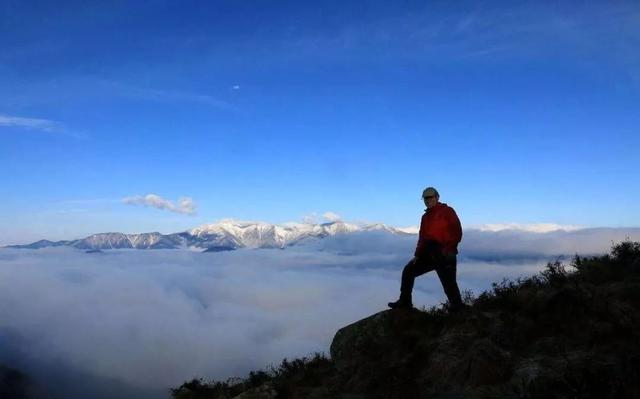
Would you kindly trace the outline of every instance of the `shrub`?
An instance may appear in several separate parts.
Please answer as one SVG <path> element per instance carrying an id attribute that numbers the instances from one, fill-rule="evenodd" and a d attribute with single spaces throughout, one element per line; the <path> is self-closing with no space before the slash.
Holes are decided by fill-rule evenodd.
<path id="1" fill-rule="evenodd" d="M 569 277 L 569 273 L 565 268 L 564 264 L 562 264 L 558 258 L 555 262 L 548 262 L 545 269 L 540 274 L 542 281 L 547 284 L 551 286 L 560 286 L 564 285 L 567 281 Z"/>
<path id="2" fill-rule="evenodd" d="M 611 281 L 619 281 L 639 274 L 640 270 L 640 242 L 634 242 L 626 240 L 612 246 L 611 253 L 603 256 L 583 257 L 576 255 L 572 262 L 572 266 L 576 268 L 579 280 L 595 284 L 600 284 Z"/>
<path id="3" fill-rule="evenodd" d="M 621 263 L 625 263 L 630 265 L 634 260 L 640 259 L 640 242 L 633 242 L 627 239 L 612 247 L 611 253 L 614 260 Z"/>
<path id="4" fill-rule="evenodd" d="M 195 378 L 190 381 L 183 383 L 180 387 L 171 389 L 170 388 L 171 398 L 178 399 L 206 399 L 231 397 L 232 393 L 229 384 L 222 382 L 218 382 L 212 381 L 208 382 L 204 382 L 202 378 L 196 379 Z"/>
<path id="5" fill-rule="evenodd" d="M 315 352 L 312 358 L 304 357 L 290 361 L 286 358 L 283 359 L 281 363 L 277 368 L 271 367 L 271 374 L 274 380 L 286 380 L 298 376 L 302 374 L 313 373 L 313 372 L 328 366 L 332 365 L 331 360 L 327 358 L 325 354 L 320 352 Z"/>
<path id="6" fill-rule="evenodd" d="M 519 278 L 515 280 L 504 279 L 499 283 L 492 283 L 492 289 L 481 293 L 474 301 L 474 305 L 483 308 L 498 308 L 506 310 L 513 310 L 521 308 L 521 296 L 518 294 L 525 289 L 537 289 L 545 284 L 545 279 L 534 275 L 534 276 L 523 278 Z"/>
<path id="7" fill-rule="evenodd" d="M 299 387 L 306 387 L 321 386 L 328 373 L 329 370 L 333 368 L 333 362 L 326 357 L 324 353 L 316 352 L 312 358 L 304 357 L 300 359 L 295 359 L 291 361 L 285 358 L 277 368 L 272 367 L 270 373 L 273 377 L 273 385 L 277 393 L 279 398 L 286 398 L 294 396 L 294 391 Z"/>
<path id="8" fill-rule="evenodd" d="M 259 370 L 261 371 L 251 371 L 248 378 L 246 382 L 248 390 L 249 389 L 258 387 L 262 385 L 266 382 L 271 380 L 273 377 L 265 371 Z"/>

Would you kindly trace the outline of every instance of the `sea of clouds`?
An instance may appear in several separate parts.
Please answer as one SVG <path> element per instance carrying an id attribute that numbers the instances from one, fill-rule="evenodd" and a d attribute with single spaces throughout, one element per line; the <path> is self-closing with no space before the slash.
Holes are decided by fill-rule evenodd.
<path id="1" fill-rule="evenodd" d="M 396 236 L 382 232 L 365 232 L 335 236 L 284 249 L 243 249 L 229 252 L 202 253 L 185 250 L 113 250 L 95 254 L 65 247 L 34 250 L 0 249 L 0 363 L 26 371 L 53 398 L 87 397 L 102 398 L 167 398 L 169 388 L 194 377 L 221 380 L 278 364 L 284 358 L 304 357 L 317 351 L 326 352 L 337 329 L 385 309 L 388 301 L 397 299 L 401 269 L 413 255 L 416 236 Z M 574 231 L 545 233 L 468 231 L 460 248 L 458 278 L 461 289 L 479 293 L 502 279 L 530 275 L 543 269 L 547 262 L 560 258 L 568 261 L 576 252 L 584 255 L 608 252 L 612 243 L 628 238 L 640 240 L 640 229 L 591 229 Z M 416 279 L 413 304 L 429 306 L 441 304 L 445 298 L 435 272 Z"/>

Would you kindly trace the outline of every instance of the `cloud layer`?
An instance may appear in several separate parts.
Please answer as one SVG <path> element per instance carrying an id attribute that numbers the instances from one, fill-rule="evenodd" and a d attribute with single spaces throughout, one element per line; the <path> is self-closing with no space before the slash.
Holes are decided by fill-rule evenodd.
<path id="1" fill-rule="evenodd" d="M 219 379 L 247 375 L 248 371 L 279 363 L 282 358 L 303 356 L 315 351 L 327 351 L 337 329 L 385 308 L 388 301 L 398 298 L 401 269 L 411 257 L 415 244 L 415 236 L 395 236 L 380 232 L 363 232 L 330 237 L 285 249 L 249 249 L 219 253 L 201 253 L 182 250 L 118 250 L 89 254 L 70 248 L 49 248 L 41 250 L 0 249 L 0 355 L 0 362 L 18 366 L 43 381 L 54 398 L 73 397 L 72 387 L 80 387 L 91 397 L 166 398 L 166 386 L 175 386 L 194 376 Z M 458 275 L 461 288 L 478 293 L 504 278 L 532 274 L 542 269 L 553 253 L 595 252 L 589 245 L 606 252 L 615 234 L 640 234 L 638 229 L 626 231 L 595 229 L 588 233 L 545 234 L 545 239 L 531 240 L 531 233 L 467 233 L 460 253 Z M 445 300 L 436 274 L 430 273 L 416 280 L 414 299 L 416 305 L 435 305 Z M 60 376 L 59 369 L 76 370 Z M 114 384 L 122 387 L 116 393 Z M 107 395 L 105 386 L 112 386 Z"/>
<path id="2" fill-rule="evenodd" d="M 179 198 L 176 202 L 165 199 L 155 194 L 148 194 L 144 196 L 137 195 L 129 197 L 125 197 L 122 201 L 126 204 L 133 205 L 138 205 L 155 208 L 172 212 L 191 215 L 195 214 L 196 210 L 196 206 L 192 198 L 186 197 Z"/>

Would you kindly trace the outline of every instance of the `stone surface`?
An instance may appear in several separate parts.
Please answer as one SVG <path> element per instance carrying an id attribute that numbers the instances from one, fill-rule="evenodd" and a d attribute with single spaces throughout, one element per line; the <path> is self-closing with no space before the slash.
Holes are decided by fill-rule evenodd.
<path id="1" fill-rule="evenodd" d="M 259 387 L 246 391 L 234 397 L 233 399 L 274 399 L 278 396 L 276 391 L 270 382 L 267 382 Z"/>

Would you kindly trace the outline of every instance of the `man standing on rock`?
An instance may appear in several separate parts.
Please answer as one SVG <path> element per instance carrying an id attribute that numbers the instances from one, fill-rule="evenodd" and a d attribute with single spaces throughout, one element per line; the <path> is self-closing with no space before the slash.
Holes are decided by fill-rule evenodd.
<path id="1" fill-rule="evenodd" d="M 439 202 L 439 193 L 434 187 L 428 187 L 423 192 L 422 196 L 427 208 L 421 219 L 418 242 L 413 259 L 404 267 L 402 275 L 400 300 L 387 304 L 391 308 L 412 308 L 412 292 L 415 278 L 432 270 L 436 271 L 449 301 L 450 310 L 456 311 L 464 307 L 456 280 L 457 258 L 457 246 L 462 237 L 461 223 L 454 209 L 445 204 Z"/>

